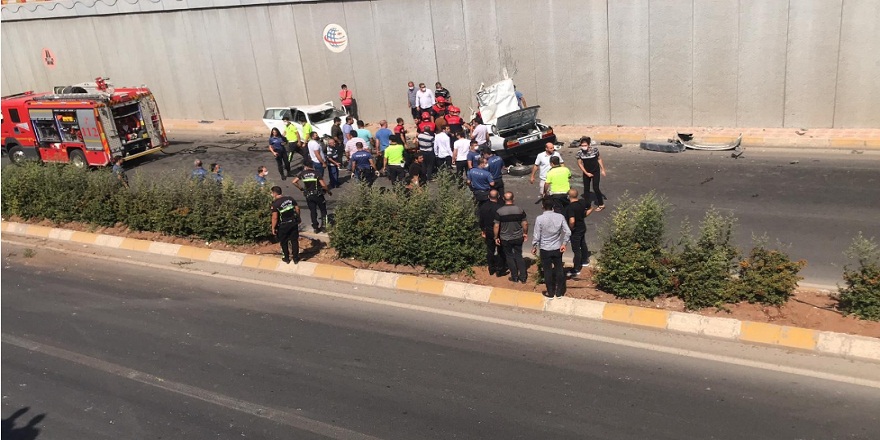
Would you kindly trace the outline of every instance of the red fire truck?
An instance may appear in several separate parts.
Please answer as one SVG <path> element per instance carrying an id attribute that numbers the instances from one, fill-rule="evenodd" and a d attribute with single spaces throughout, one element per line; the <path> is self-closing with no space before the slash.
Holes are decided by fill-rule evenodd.
<path id="1" fill-rule="evenodd" d="M 95 82 L 56 87 L 53 92 L 37 93 L 30 91 L 2 98 L 2 148 L 12 162 L 17 164 L 29 159 L 50 162 L 67 162 L 79 167 L 109 165 L 113 156 L 121 156 L 127 160 L 158 151 L 168 145 L 166 135 L 155 99 L 147 87 L 125 87 L 115 88 L 107 82 L 108 78 L 96 78 Z"/>

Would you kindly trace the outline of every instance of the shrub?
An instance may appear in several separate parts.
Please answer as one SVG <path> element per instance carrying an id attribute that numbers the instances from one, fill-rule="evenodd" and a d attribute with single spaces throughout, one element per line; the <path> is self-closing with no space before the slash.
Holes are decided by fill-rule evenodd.
<path id="1" fill-rule="evenodd" d="M 781 306 L 790 298 L 797 286 L 798 281 L 803 278 L 797 275 L 806 264 L 804 260 L 792 261 L 788 254 L 778 249 L 768 249 L 767 244 L 768 240 L 766 235 L 753 240 L 754 244 L 748 257 L 739 262 L 738 272 L 740 278 L 735 281 L 736 300 L 768 305 Z"/>
<path id="2" fill-rule="evenodd" d="M 85 170 L 63 165 L 30 163 L 23 166 L 6 166 L 2 172 L 2 211 L 4 215 L 15 215 L 27 219 L 48 219 L 57 223 L 76 221 L 105 226 L 121 223 L 135 230 L 159 232 L 180 236 L 195 236 L 205 240 L 225 240 L 232 243 L 254 241 L 267 236 L 271 197 L 267 191 L 250 181 L 240 186 L 228 181 L 221 186 L 209 181 L 198 183 L 181 174 L 165 175 L 148 180 L 137 173 L 132 180 L 131 190 L 122 186 L 109 169 Z"/>
<path id="3" fill-rule="evenodd" d="M 713 208 L 708 211 L 701 223 L 699 236 L 694 239 L 687 224 L 683 226 L 682 240 L 683 250 L 675 259 L 675 292 L 684 302 L 688 309 L 695 310 L 707 307 L 720 307 L 735 300 L 735 295 L 731 276 L 734 270 L 735 260 L 739 253 L 731 243 L 735 219 L 730 215 L 723 215 Z"/>
<path id="4" fill-rule="evenodd" d="M 846 254 L 848 258 L 856 260 L 858 266 L 853 268 L 849 265 L 845 266 L 843 275 L 846 286 L 839 289 L 838 308 L 845 313 L 855 315 L 863 319 L 880 321 L 880 251 L 877 244 L 873 238 L 867 239 L 860 232 L 854 239 Z"/>
<path id="5" fill-rule="evenodd" d="M 595 280 L 599 288 L 613 294 L 618 297 L 643 300 L 650 299 L 667 292 L 669 288 L 669 271 L 664 263 L 667 259 L 667 253 L 663 246 L 665 241 L 665 219 L 669 204 L 662 198 L 652 192 L 634 200 L 625 193 L 611 217 L 610 231 L 605 235 L 598 262 L 599 267 L 595 275 Z"/>
<path id="6" fill-rule="evenodd" d="M 431 187 L 408 191 L 400 186 L 390 190 L 358 184 L 341 198 L 335 210 L 336 223 L 330 230 L 331 245 L 342 258 L 355 258 L 370 262 L 385 262 L 398 265 L 422 266 L 429 270 L 444 273 L 457 272 L 482 263 L 483 247 L 471 192 L 459 186 L 453 175 L 445 172 L 436 176 L 434 183 Z"/>

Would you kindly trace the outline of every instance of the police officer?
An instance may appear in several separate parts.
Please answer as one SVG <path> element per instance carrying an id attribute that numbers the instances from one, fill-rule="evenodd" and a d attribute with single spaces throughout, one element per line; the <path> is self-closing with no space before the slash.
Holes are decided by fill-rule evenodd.
<path id="1" fill-rule="evenodd" d="M 299 246 L 298 242 L 299 236 L 298 226 L 300 222 L 300 209 L 294 199 L 289 196 L 282 196 L 282 189 L 278 186 L 273 186 L 271 190 L 274 199 L 271 205 L 272 214 L 271 223 L 271 231 L 280 244 L 283 256 L 282 261 L 289 264 L 290 260 L 290 254 L 289 247 L 292 247 L 293 259 L 294 265 L 300 261 L 299 254 Z"/>
<path id="2" fill-rule="evenodd" d="M 333 195 L 322 177 L 318 175 L 311 162 L 307 161 L 304 165 L 303 170 L 292 180 L 292 184 L 304 193 L 307 204 L 310 210 L 310 216 L 313 230 L 317 233 L 326 229 L 327 211 L 326 202 L 324 194 Z M 320 209 L 321 222 L 319 224 L 318 213 Z"/>

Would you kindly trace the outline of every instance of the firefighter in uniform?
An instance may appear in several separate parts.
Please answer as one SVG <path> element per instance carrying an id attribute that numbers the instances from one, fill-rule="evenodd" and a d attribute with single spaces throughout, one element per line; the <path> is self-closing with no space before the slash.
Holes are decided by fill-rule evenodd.
<path id="1" fill-rule="evenodd" d="M 299 237 L 300 209 L 294 199 L 289 196 L 283 196 L 281 188 L 278 185 L 271 188 L 274 199 L 271 206 L 272 213 L 271 224 L 271 231 L 280 244 L 283 256 L 282 261 L 289 264 L 292 250 L 292 259 L 295 265 L 300 261 L 299 254 L 299 245 L 298 241 Z"/>
<path id="2" fill-rule="evenodd" d="M 317 173 L 309 160 L 304 165 L 303 170 L 292 180 L 292 184 L 304 193 L 305 198 L 310 211 L 311 222 L 314 232 L 320 232 L 326 228 L 327 218 L 327 211 L 326 202 L 324 194 L 332 195 L 332 193 L 323 179 Z M 321 221 L 319 224 L 318 213 L 319 209 Z"/>

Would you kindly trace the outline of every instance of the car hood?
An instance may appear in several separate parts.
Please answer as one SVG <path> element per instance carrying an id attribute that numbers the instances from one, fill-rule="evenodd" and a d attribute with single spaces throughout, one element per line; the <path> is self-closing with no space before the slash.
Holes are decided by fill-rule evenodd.
<path id="1" fill-rule="evenodd" d="M 519 107 L 516 98 L 514 85 L 512 79 L 506 79 L 486 87 L 482 86 L 476 93 L 479 111 L 485 124 L 498 126 L 497 120 L 502 116 L 518 111 Z"/>
<path id="2" fill-rule="evenodd" d="M 540 106 L 533 106 L 527 108 L 515 111 L 498 117 L 495 124 L 498 132 L 512 131 L 523 127 L 536 124 L 537 116 Z"/>

